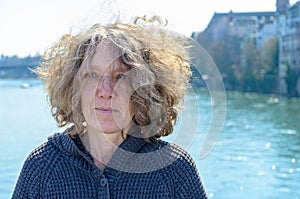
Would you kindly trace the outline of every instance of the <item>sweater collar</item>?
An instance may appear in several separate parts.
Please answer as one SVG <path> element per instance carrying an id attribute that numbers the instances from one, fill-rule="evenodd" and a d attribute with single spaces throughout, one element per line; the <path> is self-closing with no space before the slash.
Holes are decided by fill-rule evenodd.
<path id="1" fill-rule="evenodd" d="M 48 140 L 53 142 L 59 149 L 67 153 L 77 154 L 79 150 L 80 152 L 84 147 L 78 135 L 77 135 L 73 138 L 70 136 L 68 130 L 67 130 L 62 133 L 57 133 L 51 136 L 49 136 Z M 139 151 L 139 149 L 143 147 L 143 145 L 147 142 L 142 138 L 137 137 L 138 136 L 132 135 L 128 135 L 126 139 L 120 144 L 119 148 L 126 151 L 135 153 Z"/>
<path id="2" fill-rule="evenodd" d="M 133 157 L 135 156 L 146 143 L 146 141 L 142 138 L 133 135 L 128 135 L 126 139 L 122 142 L 118 148 L 113 154 L 107 166 L 108 167 L 118 170 L 130 170 L 135 168 L 128 169 L 128 166 Z M 54 136 L 49 137 L 49 141 L 50 141 L 64 153 L 70 155 L 80 156 L 86 159 L 90 164 L 94 164 L 92 157 L 89 153 L 84 147 L 78 135 L 73 138 L 70 136 L 68 130 L 67 130 L 62 133 L 58 133 L 53 135 Z"/>

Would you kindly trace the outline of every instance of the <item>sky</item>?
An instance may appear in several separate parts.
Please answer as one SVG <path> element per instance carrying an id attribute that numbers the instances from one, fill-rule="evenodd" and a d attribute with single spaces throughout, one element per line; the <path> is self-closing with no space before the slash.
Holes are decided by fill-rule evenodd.
<path id="1" fill-rule="evenodd" d="M 179 0 L 112 0 L 111 4 L 104 3 L 104 0 L 0 0 L 0 53 L 7 56 L 18 55 L 19 57 L 32 56 L 43 53 L 45 49 L 58 40 L 61 35 L 75 31 L 102 20 L 105 21 L 103 16 L 107 16 L 118 11 L 121 17 L 128 19 L 135 15 L 142 16 L 146 14 L 157 14 L 164 18 L 168 19 L 170 29 L 185 35 L 190 36 L 193 31 L 203 31 L 216 11 L 218 13 L 233 11 L 238 12 L 266 11 L 276 11 L 276 0 Z M 290 0 L 291 5 L 298 1 L 296 0 Z"/>

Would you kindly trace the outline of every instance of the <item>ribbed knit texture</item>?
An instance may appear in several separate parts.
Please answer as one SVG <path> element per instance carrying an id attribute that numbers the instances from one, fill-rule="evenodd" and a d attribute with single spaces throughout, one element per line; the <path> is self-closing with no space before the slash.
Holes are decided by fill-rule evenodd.
<path id="1" fill-rule="evenodd" d="M 96 198 L 103 199 L 176 199 L 196 199 L 207 198 L 194 162 L 188 153 L 176 145 L 160 140 L 147 142 L 142 139 L 132 136 L 128 136 L 117 151 L 113 155 L 110 161 L 103 171 L 99 169 L 94 165 L 92 157 L 85 149 L 79 137 L 73 139 L 66 133 L 52 135 L 46 143 L 34 150 L 29 156 L 24 164 L 12 196 L 13 199 L 26 198 L 46 198 L 57 199 L 55 198 L 79 199 L 83 198 L 90 199 Z"/>

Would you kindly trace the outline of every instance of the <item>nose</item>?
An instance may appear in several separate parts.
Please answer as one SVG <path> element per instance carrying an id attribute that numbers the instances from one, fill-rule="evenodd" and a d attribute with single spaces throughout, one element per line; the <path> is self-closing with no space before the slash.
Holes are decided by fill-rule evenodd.
<path id="1" fill-rule="evenodd" d="M 100 98 L 107 99 L 111 99 L 113 94 L 113 85 L 110 77 L 109 76 L 105 76 L 107 77 L 104 77 L 102 81 L 100 80 L 97 87 L 97 96 Z"/>

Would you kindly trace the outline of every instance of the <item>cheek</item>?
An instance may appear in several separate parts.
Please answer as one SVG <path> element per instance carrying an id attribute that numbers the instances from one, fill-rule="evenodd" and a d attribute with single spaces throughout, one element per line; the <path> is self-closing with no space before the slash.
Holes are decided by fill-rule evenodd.
<path id="1" fill-rule="evenodd" d="M 81 98 L 87 100 L 85 99 L 90 99 L 95 97 L 95 94 L 97 89 L 97 85 L 91 84 L 85 84 L 81 89 Z"/>
<path id="2" fill-rule="evenodd" d="M 132 91 L 130 91 L 127 87 L 127 89 L 125 88 L 121 89 L 121 87 L 119 91 L 119 88 L 116 94 L 117 97 L 116 102 L 115 100 L 117 106 L 122 107 L 123 113 L 124 114 L 131 117 L 132 118 L 134 116 L 135 112 L 135 107 L 131 100 Z"/>
<path id="3" fill-rule="evenodd" d="M 85 111 L 88 107 L 86 106 L 90 105 L 90 104 L 95 97 L 92 91 L 93 90 L 91 90 L 88 88 L 83 88 L 81 91 L 80 99 L 80 103 L 81 105 L 82 111 Z"/>
<path id="4" fill-rule="evenodd" d="M 133 118 L 135 114 L 135 112 L 136 110 L 134 105 L 130 100 L 129 104 L 129 108 L 130 116 Z"/>

